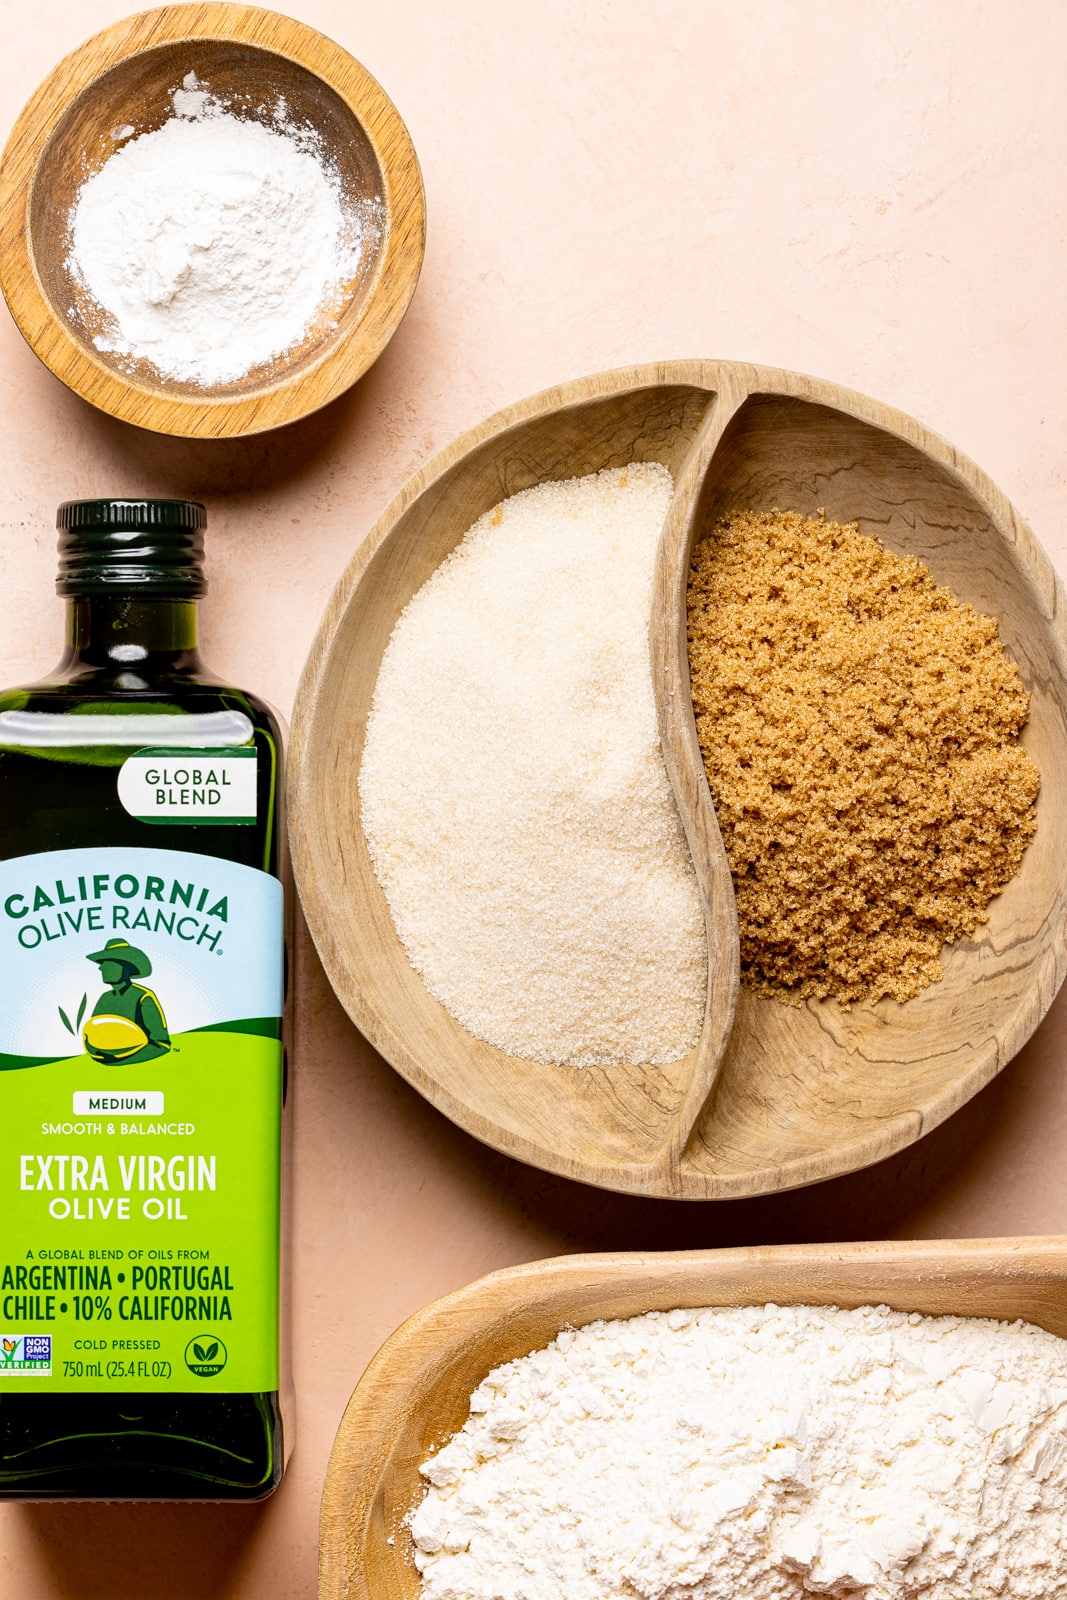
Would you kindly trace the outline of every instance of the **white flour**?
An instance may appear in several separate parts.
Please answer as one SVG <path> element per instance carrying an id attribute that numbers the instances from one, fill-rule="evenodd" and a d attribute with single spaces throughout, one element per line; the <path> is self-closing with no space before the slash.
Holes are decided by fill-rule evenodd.
<path id="1" fill-rule="evenodd" d="M 368 725 L 359 781 L 364 832 L 400 938 L 428 988 L 469 1031 L 517 1057 L 574 1066 L 671 1061 L 686 1055 L 700 1033 L 707 981 L 707 949 L 696 879 L 663 762 L 651 682 L 648 625 L 656 550 L 673 488 L 667 468 L 648 463 L 536 487 L 513 496 L 482 517 L 406 607 L 384 654 Z"/>
<path id="2" fill-rule="evenodd" d="M 1026 1323 L 909 1316 L 886 1308 L 769 1307 L 662 1313 L 564 1331 L 548 1348 L 495 1369 L 472 1397 L 470 1420 L 421 1470 L 431 1487 L 410 1520 L 425 1600 L 770 1600 L 817 1595 L 868 1600 L 1065 1600 L 1067 1588 L 1067 1345 Z"/>
<path id="3" fill-rule="evenodd" d="M 356 269 L 361 251 L 363 221 L 357 208 L 345 205 L 338 176 L 328 168 L 308 131 L 267 125 L 235 116 L 199 86 L 192 73 L 173 95 L 174 114 L 160 128 L 128 141 L 82 186 L 71 214 L 69 266 L 113 324 L 94 340 L 99 349 L 150 362 L 162 376 L 210 386 L 237 380 L 254 367 L 289 350 Z"/>

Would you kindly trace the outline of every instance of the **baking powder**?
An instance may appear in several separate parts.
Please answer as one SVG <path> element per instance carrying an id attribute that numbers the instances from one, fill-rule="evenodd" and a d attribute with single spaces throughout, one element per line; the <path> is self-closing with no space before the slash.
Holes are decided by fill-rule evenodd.
<path id="1" fill-rule="evenodd" d="M 769 1307 L 659 1313 L 563 1331 L 549 1347 L 495 1369 L 471 1398 L 471 1416 L 460 1432 L 421 1468 L 430 1488 L 409 1521 L 425 1600 L 768 1600 L 817 1595 L 868 1600 L 1063 1600 L 1067 1593 L 1067 1353 L 1063 1340 L 1026 1324 L 949 1317 L 925 1318 L 880 1308 Z"/>
<path id="2" fill-rule="evenodd" d="M 339 177 L 323 157 L 312 132 L 290 126 L 281 106 L 276 127 L 232 114 L 189 74 L 173 96 L 173 115 L 158 129 L 129 140 L 82 186 L 70 216 L 69 268 L 110 320 L 93 342 L 103 351 L 151 363 L 162 376 L 208 387 L 234 381 L 292 348 L 357 270 L 368 216 L 358 205 L 346 204 Z M 115 138 L 133 131 L 117 128 Z"/>

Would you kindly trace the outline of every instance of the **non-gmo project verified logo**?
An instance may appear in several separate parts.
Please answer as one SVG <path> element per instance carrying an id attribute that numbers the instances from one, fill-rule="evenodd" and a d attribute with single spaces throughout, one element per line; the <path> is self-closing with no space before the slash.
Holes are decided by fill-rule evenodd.
<path id="1" fill-rule="evenodd" d="M 50 1376 L 52 1372 L 52 1336 L 5 1334 L 0 1336 L 0 1375 Z"/>

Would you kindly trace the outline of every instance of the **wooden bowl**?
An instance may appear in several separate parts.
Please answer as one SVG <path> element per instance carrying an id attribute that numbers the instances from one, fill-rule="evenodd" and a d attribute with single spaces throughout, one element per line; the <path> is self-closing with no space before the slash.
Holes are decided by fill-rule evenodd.
<path id="1" fill-rule="evenodd" d="M 726 363 L 693 361 L 630 369 L 569 384 L 511 407 L 456 442 L 410 480 L 355 554 L 327 609 L 301 683 L 294 715 L 290 798 L 294 863 L 307 920 L 331 981 L 349 1014 L 390 1062 L 453 1120 L 489 1144 L 554 1172 L 617 1190 L 697 1199 L 750 1195 L 806 1184 L 869 1164 L 902 1148 L 959 1107 L 1007 1062 L 1039 1023 L 1064 976 L 1067 863 L 1061 819 L 1067 812 L 1067 642 L 1063 593 L 1046 557 L 1001 493 L 945 442 L 903 415 L 836 386 L 789 373 Z M 366 721 L 384 647 L 403 606 L 478 516 L 505 496 L 539 482 L 638 460 L 661 460 L 675 472 L 676 491 L 661 539 L 650 629 L 650 656 L 665 759 L 704 895 L 712 963 L 704 1032 L 691 1057 L 669 1067 L 554 1068 L 518 1061 L 473 1038 L 429 995 L 398 940 L 362 835 L 357 780 Z M 992 905 L 988 924 L 944 952 L 945 979 L 906 1004 L 791 1006 L 737 989 L 737 938 L 732 893 L 696 738 L 685 644 L 685 585 L 692 546 L 719 509 L 728 505 L 826 512 L 879 535 L 892 550 L 917 554 L 962 598 L 993 616 L 1033 698 L 1024 742 L 1042 772 L 1037 833 L 1019 873 Z"/>
<path id="2" fill-rule="evenodd" d="M 325 1480 L 320 1527 L 319 1600 L 418 1600 L 421 1590 L 404 1516 L 423 1498 L 418 1466 L 467 1421 L 469 1396 L 493 1367 L 545 1346 L 564 1326 L 676 1308 L 778 1304 L 857 1306 L 880 1303 L 902 1311 L 1025 1320 L 1067 1338 L 1067 1239 L 1037 1239 L 762 1247 L 716 1251 L 574 1256 L 546 1260 L 496 1273 L 431 1304 L 409 1320 L 388 1340 L 365 1371 L 346 1409 L 334 1442 Z"/>
<path id="3" fill-rule="evenodd" d="M 370 367 L 400 324 L 417 282 L 424 250 L 425 210 L 420 170 L 409 136 L 392 102 L 362 66 L 332 41 L 295 20 L 254 6 L 211 3 L 175 5 L 131 17 L 94 36 L 63 60 L 29 100 L 13 128 L 0 168 L 0 283 L 18 327 L 38 356 L 70 389 L 106 412 L 153 431 L 186 436 L 232 438 L 293 422 L 335 399 Z M 255 368 L 238 381 L 208 388 L 162 378 L 150 364 L 97 351 L 92 340 L 102 327 L 98 309 L 68 269 L 68 218 L 81 185 L 118 149 L 118 130 L 153 131 L 171 115 L 170 95 L 190 70 L 226 103 L 251 116 L 284 98 L 294 123 L 314 126 L 339 173 L 346 198 L 369 219 L 359 269 L 288 355 Z"/>
<path id="4" fill-rule="evenodd" d="M 430 994 L 408 960 L 374 872 L 362 830 L 357 781 L 365 728 L 383 651 L 401 610 L 478 517 L 505 496 L 540 482 L 641 459 L 667 464 L 688 496 L 698 491 L 690 470 L 702 456 L 696 446 L 710 402 L 708 392 L 659 368 L 569 386 L 511 408 L 461 439 L 413 479 L 363 543 L 330 602 L 302 681 L 293 720 L 290 773 L 294 862 L 306 916 L 332 982 L 350 1014 L 385 1057 L 451 1118 L 480 1138 L 526 1160 L 612 1187 L 669 1193 L 679 1150 L 709 1093 L 731 1020 L 737 987 L 738 943 L 729 873 L 707 791 L 685 817 L 692 850 L 701 858 L 706 924 L 714 958 L 701 1039 L 687 1058 L 668 1066 L 626 1065 L 578 1070 L 520 1060 L 470 1035 Z"/>

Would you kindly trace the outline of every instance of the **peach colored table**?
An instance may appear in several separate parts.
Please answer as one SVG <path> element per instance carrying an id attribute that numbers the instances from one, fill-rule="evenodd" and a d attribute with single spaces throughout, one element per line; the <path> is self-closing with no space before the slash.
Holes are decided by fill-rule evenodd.
<path id="1" fill-rule="evenodd" d="M 51 666 L 63 621 L 54 593 L 54 505 L 64 497 L 124 493 L 196 495 L 210 505 L 211 591 L 203 607 L 207 659 L 288 709 L 309 639 L 336 575 L 392 493 L 437 447 L 502 404 L 559 380 L 623 363 L 694 354 L 743 358 L 827 376 L 917 414 L 977 460 L 1016 503 L 1067 576 L 1064 404 L 1067 121 L 1060 79 L 1067 13 L 1056 0 L 626 0 L 395 0 L 381 6 L 295 0 L 294 14 L 336 37 L 379 77 L 409 125 L 423 164 L 429 207 L 429 253 L 411 312 L 389 350 L 357 390 L 325 413 L 280 435 L 220 446 L 160 440 L 89 412 L 38 364 L 0 314 L 0 673 L 15 683 Z M 372 1052 L 340 1011 L 305 941 L 299 980 L 295 1314 L 299 1444 L 283 1489 L 264 1507 L 0 1507 L 0 1600 L 307 1600 L 314 1594 L 318 1495 L 336 1420 L 368 1357 L 403 1317 L 429 1299 L 497 1266 L 560 1251 L 870 1237 L 997 1234 L 1067 1230 L 1067 999 L 1062 998 L 1021 1058 L 975 1102 L 899 1159 L 811 1191 L 729 1205 L 647 1202 L 595 1192 L 525 1169 L 475 1144 L 430 1109 Z M 64 51 L 122 14 L 112 0 L 0 0 L 0 75 L 3 134 L 31 89 Z"/>

